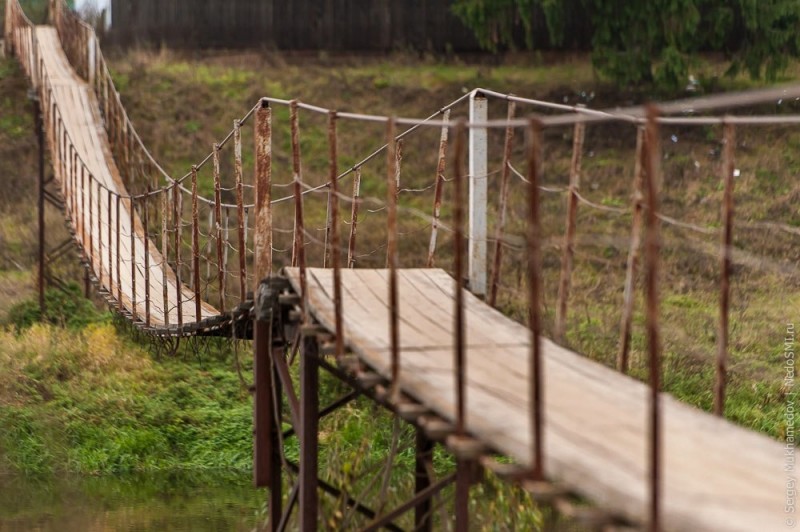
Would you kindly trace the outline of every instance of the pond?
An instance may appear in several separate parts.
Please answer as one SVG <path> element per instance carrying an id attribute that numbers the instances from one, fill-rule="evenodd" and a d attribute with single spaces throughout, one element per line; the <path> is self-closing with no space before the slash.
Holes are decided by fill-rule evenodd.
<path id="1" fill-rule="evenodd" d="M 144 531 L 148 530 L 171 531 L 252 531 L 263 518 L 264 490 L 253 488 L 248 473 L 234 475 L 174 473 L 96 477 L 31 478 L 0 476 L 0 532 L 23 531 Z"/>

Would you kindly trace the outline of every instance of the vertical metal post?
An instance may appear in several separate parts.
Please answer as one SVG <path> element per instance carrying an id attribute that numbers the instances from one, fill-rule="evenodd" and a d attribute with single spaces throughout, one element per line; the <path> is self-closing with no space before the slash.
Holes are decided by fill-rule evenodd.
<path id="1" fill-rule="evenodd" d="M 331 233 L 328 242 L 328 252 L 333 270 L 333 284 L 335 319 L 335 354 L 338 360 L 344 353 L 344 341 L 342 317 L 342 296 L 339 242 L 340 238 L 339 229 L 339 200 L 338 177 L 337 131 L 336 126 L 337 115 L 335 111 L 329 111 L 328 133 L 329 151 L 329 177 L 331 189 L 330 203 L 331 223 Z"/>
<path id="2" fill-rule="evenodd" d="M 724 132 L 723 161 L 722 166 L 724 190 L 722 209 L 722 216 L 723 228 L 721 238 L 720 260 L 721 264 L 720 297 L 720 317 L 717 347 L 716 374 L 714 394 L 714 413 L 718 416 L 724 416 L 726 386 L 729 331 L 729 319 L 731 256 L 734 202 L 733 194 L 734 186 L 734 169 L 735 125 L 725 122 L 723 126 Z"/>
<path id="3" fill-rule="evenodd" d="M 115 241 L 115 255 L 117 276 L 116 278 L 117 288 L 118 310 L 121 312 L 123 308 L 122 298 L 121 275 L 121 262 L 120 258 L 121 254 L 120 247 L 121 224 L 120 220 L 121 214 L 121 197 L 118 193 L 116 196 L 115 221 L 116 226 L 115 228 L 116 232 Z"/>
<path id="4" fill-rule="evenodd" d="M 39 151 L 38 156 L 38 238 L 39 242 L 38 251 L 38 258 L 39 266 L 37 279 L 38 287 L 39 308 L 42 316 L 45 316 L 46 308 L 44 287 L 45 281 L 46 257 L 45 248 L 46 246 L 45 235 L 45 162 L 44 157 L 45 149 L 43 119 L 39 100 L 36 98 L 33 100 L 37 138 Z"/>
<path id="5" fill-rule="evenodd" d="M 629 362 L 630 341 L 634 299 L 634 288 L 639 255 L 643 209 L 642 181 L 643 177 L 643 148 L 645 131 L 643 127 L 637 127 L 637 134 L 632 199 L 632 219 L 631 241 L 627 260 L 625 286 L 624 285 L 620 338 L 620 349 L 617 359 L 617 367 L 620 372 L 627 373 Z"/>
<path id="6" fill-rule="evenodd" d="M 197 166 L 193 165 L 191 169 L 192 191 L 192 274 L 195 304 L 195 322 L 199 322 L 202 318 L 200 278 L 200 253 L 199 230 L 198 200 L 197 181 Z"/>
<path id="7" fill-rule="evenodd" d="M 487 265 L 487 235 L 488 169 L 488 136 L 486 127 L 470 127 L 469 132 L 469 174 L 470 178 L 469 199 L 469 288 L 475 295 L 482 296 L 486 295 Z M 470 122 L 486 122 L 488 115 L 488 99 L 482 94 L 476 91 L 470 95 Z"/>
<path id="8" fill-rule="evenodd" d="M 256 320 L 254 326 L 254 365 L 255 383 L 254 416 L 255 437 L 254 448 L 254 482 L 256 486 L 265 486 L 269 488 L 269 530 L 278 530 L 281 510 L 281 475 L 277 434 L 280 429 L 278 420 L 275 416 L 274 398 L 279 396 L 270 356 L 284 356 L 282 346 L 271 346 L 271 325 L 268 321 Z M 255 123 L 255 195 L 256 225 L 254 244 L 256 286 L 271 275 L 271 109 L 266 101 L 262 101 L 256 112 Z"/>
<path id="9" fill-rule="evenodd" d="M 454 132 L 455 142 L 453 171 L 454 179 L 454 238 L 455 304 L 454 315 L 455 341 L 454 358 L 456 398 L 456 434 L 460 437 L 465 436 L 465 381 L 466 377 L 465 352 L 464 294 L 461 286 L 464 272 L 463 255 L 464 195 L 463 190 L 464 120 L 460 119 Z M 457 456 L 455 513 L 456 517 L 455 527 L 458 532 L 466 532 L 469 526 L 468 522 L 469 492 L 471 480 L 470 470 L 472 464 Z"/>
<path id="10" fill-rule="evenodd" d="M 149 327 L 151 323 L 151 314 L 150 310 L 151 306 L 150 287 L 150 256 L 149 219 L 149 207 L 148 203 L 150 198 L 151 190 L 149 183 L 146 189 L 146 193 L 144 197 L 143 213 L 144 253 L 144 276 L 145 298 L 145 325 Z"/>
<path id="11" fill-rule="evenodd" d="M 107 252 L 108 288 L 108 293 L 113 297 L 113 279 L 112 256 L 112 244 L 113 240 L 112 225 L 112 193 L 109 187 L 106 196 L 107 206 L 106 206 L 108 226 L 107 229 Z"/>
<path id="12" fill-rule="evenodd" d="M 318 524 L 318 460 L 319 382 L 319 365 L 318 361 L 319 351 L 318 340 L 312 333 L 303 337 L 302 352 L 300 360 L 300 389 L 301 395 L 300 412 L 301 424 L 299 477 L 300 487 L 299 494 L 300 510 L 299 529 L 304 532 L 316 531 Z"/>
<path id="13" fill-rule="evenodd" d="M 223 237 L 221 217 L 222 216 L 221 201 L 220 151 L 220 145 L 215 142 L 212 148 L 215 195 L 214 213 L 217 255 L 218 277 L 220 296 L 220 312 L 225 313 L 225 301 L 226 293 L 225 272 L 223 258 L 224 251 L 223 246 Z"/>
<path id="14" fill-rule="evenodd" d="M 260 282 L 270 276 L 272 272 L 272 223 L 271 200 L 271 176 L 272 164 L 271 141 L 272 132 L 271 127 L 272 110 L 267 101 L 263 101 L 256 113 L 256 140 L 256 164 L 255 203 L 256 213 L 254 239 L 256 283 Z"/>
<path id="15" fill-rule="evenodd" d="M 431 479 L 428 473 L 428 464 L 432 464 L 434 443 L 427 437 L 424 430 L 418 427 L 416 431 L 415 454 L 415 494 L 420 494 L 431 486 Z M 430 498 L 426 498 L 418 503 L 414 509 L 414 530 L 418 532 L 432 532 L 433 528 L 433 506 Z"/>
<path id="16" fill-rule="evenodd" d="M 661 528 L 661 445 L 660 384 L 661 376 L 659 314 L 659 297 L 658 288 L 660 243 L 659 197 L 660 181 L 660 156 L 659 128 L 657 123 L 658 111 L 654 106 L 648 106 L 645 143 L 646 163 L 645 177 L 646 205 L 645 261 L 646 267 L 646 323 L 649 357 L 649 380 L 650 388 L 649 433 L 650 483 L 649 528 L 650 532 L 659 532 Z"/>
<path id="17" fill-rule="evenodd" d="M 305 319 L 307 313 L 306 292 L 305 254 L 304 237 L 305 232 L 304 226 L 302 175 L 300 155 L 299 124 L 297 101 L 293 99 L 290 105 L 291 138 L 292 150 L 295 210 L 294 233 L 292 265 L 300 268 L 300 279 L 301 303 Z"/>
<path id="18" fill-rule="evenodd" d="M 399 327 L 398 304 L 399 299 L 397 281 L 398 256 L 397 243 L 397 185 L 396 166 L 397 162 L 396 151 L 395 124 L 394 118 L 390 118 L 387 122 L 386 140 L 387 144 L 387 230 L 388 234 L 387 249 L 387 265 L 389 269 L 390 338 L 391 354 L 391 391 L 392 397 L 397 397 L 399 393 L 399 373 L 400 369 L 399 354 Z"/>
<path id="19" fill-rule="evenodd" d="M 528 210 L 529 217 L 527 231 L 528 260 L 529 326 L 531 333 L 530 378 L 531 440 L 533 444 L 532 455 L 532 476 L 534 480 L 542 480 L 545 475 L 543 445 L 544 447 L 544 435 L 543 386 L 544 380 L 541 341 L 541 309 L 540 304 L 542 287 L 541 272 L 541 227 L 539 213 L 539 183 L 542 158 L 541 123 L 537 120 L 532 118 L 528 129 L 527 164 L 529 201 Z"/>
<path id="20" fill-rule="evenodd" d="M 182 229 L 183 225 L 182 216 L 182 191 L 179 183 L 175 182 L 173 185 L 173 221 L 175 228 L 175 262 L 176 284 L 177 316 L 177 323 L 179 331 L 182 327 L 183 323 L 183 302 L 182 279 Z"/>
<path id="21" fill-rule="evenodd" d="M 355 256 L 358 218 L 360 199 L 361 167 L 357 167 L 354 172 L 353 189 L 351 211 L 351 223 L 348 247 L 348 257 L 347 261 L 348 268 L 354 268 L 356 259 Z"/>
<path id="22" fill-rule="evenodd" d="M 566 319 L 574 258 L 574 246 L 576 227 L 578 203 L 578 189 L 580 185 L 580 177 L 583 145 L 585 133 L 585 126 L 584 122 L 577 122 L 574 127 L 573 149 L 569 181 L 569 191 L 565 229 L 564 244 L 562 252 L 560 278 L 556 312 L 555 335 L 556 340 L 563 342 L 566 325 Z"/>
<path id="23" fill-rule="evenodd" d="M 136 277 L 137 270 L 136 263 L 136 238 L 135 215 L 135 199 L 131 194 L 130 201 L 130 210 L 129 214 L 130 220 L 130 236 L 131 258 L 131 262 L 130 266 L 131 270 L 132 296 L 131 304 L 132 308 L 132 318 L 135 322 L 137 318 L 137 312 Z"/>
<path id="24" fill-rule="evenodd" d="M 446 124 L 441 128 L 438 159 L 434 197 L 433 213 L 431 227 L 431 234 L 426 267 L 432 268 L 434 265 L 440 216 L 441 212 L 442 193 L 445 180 L 444 176 L 446 164 L 446 155 L 448 140 L 449 126 L 447 125 L 450 115 L 450 110 L 446 109 L 443 115 L 443 122 Z"/>
<path id="25" fill-rule="evenodd" d="M 238 225 L 237 229 L 240 283 L 240 301 L 245 301 L 247 292 L 246 285 L 247 281 L 246 248 L 243 186 L 242 163 L 241 124 L 238 119 L 234 121 L 234 168 L 236 184 L 237 219 Z"/>
<path id="26" fill-rule="evenodd" d="M 510 192 L 510 159 L 513 145 L 514 133 L 514 127 L 508 126 L 505 133 L 505 137 L 502 168 L 501 171 L 501 182 L 499 216 L 496 232 L 495 245 L 495 249 L 492 272 L 489 290 L 489 304 L 495 307 L 498 291 L 502 260 L 503 242 L 502 242 L 507 212 L 508 197 Z M 509 121 L 514 118 L 516 105 L 513 101 L 508 102 L 507 117 Z"/>
<path id="27" fill-rule="evenodd" d="M 169 201 L 169 188 L 166 188 L 161 191 L 162 197 L 161 215 L 162 221 L 161 234 L 162 240 L 161 245 L 162 263 L 161 267 L 162 273 L 162 301 L 164 321 L 164 326 L 169 326 L 170 322 L 169 315 L 170 310 L 168 288 L 168 260 L 169 256 L 168 241 L 168 223 Z"/>

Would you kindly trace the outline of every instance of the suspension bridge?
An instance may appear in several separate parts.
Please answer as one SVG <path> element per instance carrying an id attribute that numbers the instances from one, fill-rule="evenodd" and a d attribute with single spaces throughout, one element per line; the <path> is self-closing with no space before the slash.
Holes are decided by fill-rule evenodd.
<path id="1" fill-rule="evenodd" d="M 368 519 L 366 529 L 397 529 L 396 518 L 413 510 L 415 530 L 433 529 L 432 497 L 455 483 L 455 528 L 467 531 L 470 489 L 484 467 L 591 528 L 670 530 L 780 530 L 786 528 L 787 455 L 794 464 L 795 450 L 723 419 L 725 393 L 734 131 L 736 126 L 800 122 L 796 116 L 682 116 L 687 109 L 699 112 L 800 96 L 800 86 L 611 111 L 540 102 L 478 88 L 425 119 L 404 119 L 333 111 L 293 100 L 262 97 L 210 154 L 180 179 L 167 174 L 139 139 L 114 85 L 94 31 L 58 0 L 51 1 L 49 25 L 33 25 L 15 0 L 6 1 L 5 45 L 17 56 L 33 87 L 40 116 L 42 141 L 51 159 L 57 196 L 78 252 L 98 290 L 114 310 L 147 333 L 171 342 L 183 337 L 212 336 L 254 339 L 254 483 L 269 488 L 270 529 L 317 529 L 320 493 L 344 496 L 339 489 L 321 480 L 318 470 L 318 420 L 354 397 L 354 393 L 321 408 L 317 391 L 321 368 L 417 427 L 415 493 L 408 501 L 381 515 L 349 497 L 348 504 Z M 539 213 L 543 130 L 574 126 L 574 156 L 567 193 L 568 209 L 556 325 L 561 336 L 567 314 L 577 205 L 587 201 L 577 190 L 585 124 L 610 121 L 629 124 L 638 131 L 632 241 L 625 292 L 619 372 L 600 365 L 541 336 L 541 237 Z M 660 150 L 658 128 L 663 123 L 724 124 L 726 140 L 720 334 L 714 416 L 661 394 L 658 281 L 660 224 L 679 222 L 659 213 Z M 436 132 L 438 153 L 431 212 L 398 207 L 403 144 L 424 131 Z M 631 314 L 639 242 L 643 241 L 649 383 L 627 377 Z M 527 323 L 521 324 L 493 308 L 501 279 L 503 239 L 525 256 Z M 299 120 L 301 111 L 324 118 L 328 142 L 328 177 L 318 185 L 303 177 Z M 385 127 L 386 144 L 341 174 L 338 167 L 337 127 L 347 121 Z M 499 186 L 502 200 L 496 238 L 488 234 L 486 131 L 497 128 L 507 133 Z M 412 268 L 400 268 L 401 217 L 425 219 L 430 232 L 427 261 Z M 385 244 L 364 255 L 357 252 L 359 208 L 372 205 L 371 213 L 385 213 Z M 506 237 L 510 180 L 515 172 L 526 187 L 524 234 L 515 240 Z M 361 169 L 385 157 L 386 199 L 362 198 Z M 456 474 L 436 480 L 429 465 L 437 441 L 456 456 Z M 277 143 L 290 146 L 289 183 L 273 182 Z M 434 267 L 441 231 L 451 235 L 453 272 Z M 517 171 L 509 161 L 514 130 L 524 131 L 526 171 Z M 294 434 L 300 439 L 300 461 L 294 465 L 283 456 L 283 441 Z M 517 105 L 537 105 L 557 113 L 532 119 L 515 116 Z M 490 119 L 485 108 L 489 97 L 509 103 L 506 119 Z M 272 119 L 288 110 L 290 137 L 277 141 Z M 307 227 L 314 206 L 324 208 L 324 232 Z M 469 103 L 470 120 L 450 120 L 451 109 Z M 451 217 L 441 216 L 446 182 L 453 196 Z M 201 173 L 210 173 L 214 184 L 211 198 L 201 192 Z M 281 493 L 287 473 L 297 474 L 289 494 Z M 323 253 L 306 254 L 308 241 L 319 241 Z M 292 381 L 289 366 L 299 363 L 299 388 Z M 452 148 L 451 178 L 445 178 L 447 148 Z M 352 195 L 341 190 L 344 178 L 353 179 Z M 349 222 L 339 213 L 342 202 L 351 206 Z M 253 178 L 244 176 L 245 159 L 252 160 Z M 252 140 L 253 152 L 243 154 L 244 137 Z M 487 242 L 497 243 L 489 268 Z M 233 183 L 223 183 L 222 173 L 233 175 Z M 292 430 L 282 433 L 284 415 Z M 232 165 L 221 157 L 232 152 Z"/>

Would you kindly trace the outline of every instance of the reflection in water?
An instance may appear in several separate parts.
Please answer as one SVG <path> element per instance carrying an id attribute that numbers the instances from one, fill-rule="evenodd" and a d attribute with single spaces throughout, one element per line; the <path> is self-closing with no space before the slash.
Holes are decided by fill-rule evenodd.
<path id="1" fill-rule="evenodd" d="M 148 530 L 183 531 L 250 531 L 256 527 L 257 516 L 265 496 L 263 491 L 253 488 L 247 473 L 234 476 L 165 473 L 114 477 L 74 477 L 39 479 L 0 476 L 0 532 L 23 531 L 144 531 Z"/>

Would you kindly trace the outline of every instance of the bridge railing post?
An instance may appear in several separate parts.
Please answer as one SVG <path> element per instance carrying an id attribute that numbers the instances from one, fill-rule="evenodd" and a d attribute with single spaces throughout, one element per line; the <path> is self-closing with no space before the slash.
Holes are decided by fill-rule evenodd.
<path id="1" fill-rule="evenodd" d="M 450 108 L 444 111 L 442 119 L 445 125 L 441 128 L 436 179 L 435 181 L 434 200 L 432 215 L 431 232 L 426 267 L 431 268 L 434 266 L 442 199 L 443 188 L 445 180 L 446 155 L 448 140 L 449 127 L 447 123 L 450 117 Z"/>
<path id="2" fill-rule="evenodd" d="M 499 213 L 496 231 L 495 246 L 492 271 L 489 289 L 489 297 L 488 301 L 491 306 L 495 306 L 497 298 L 502 261 L 503 243 L 502 241 L 506 218 L 508 199 L 510 192 L 510 160 L 514 136 L 514 127 L 508 126 L 505 132 L 505 137 L 503 159 L 501 173 L 501 183 Z M 507 117 L 509 121 L 513 119 L 515 115 L 516 107 L 515 101 L 508 102 Z"/>
<path id="3" fill-rule="evenodd" d="M 468 269 L 469 287 L 475 295 L 482 296 L 486 295 L 487 265 L 487 212 L 488 190 L 487 184 L 488 178 L 488 136 L 486 127 L 470 127 L 469 132 L 469 253 Z M 473 123 L 486 123 L 488 116 L 488 100 L 485 95 L 475 91 L 470 96 L 469 102 L 470 106 L 469 120 Z"/>

